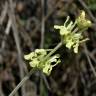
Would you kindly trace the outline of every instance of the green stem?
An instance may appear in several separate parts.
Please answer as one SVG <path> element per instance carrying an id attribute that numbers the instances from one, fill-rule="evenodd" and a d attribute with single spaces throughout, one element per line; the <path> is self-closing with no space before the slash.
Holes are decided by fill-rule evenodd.
<path id="1" fill-rule="evenodd" d="M 31 70 L 22 80 L 15 88 L 9 95 L 10 96 L 14 96 L 15 94 L 18 90 L 29 78 L 33 73 L 35 70 L 36 69 L 31 69 Z"/>
<path id="2" fill-rule="evenodd" d="M 48 55 L 44 58 L 44 62 L 46 60 L 56 51 L 62 46 L 62 42 L 61 42 L 59 43 L 58 44 Z"/>

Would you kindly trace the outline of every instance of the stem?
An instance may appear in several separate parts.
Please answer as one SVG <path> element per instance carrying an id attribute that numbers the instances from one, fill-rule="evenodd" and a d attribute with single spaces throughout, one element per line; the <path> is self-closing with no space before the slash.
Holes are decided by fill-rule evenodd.
<path id="1" fill-rule="evenodd" d="M 35 70 L 36 69 L 31 69 L 31 70 L 22 80 L 15 88 L 9 95 L 10 96 L 16 95 L 15 94 L 18 90 L 29 78 L 31 76 Z"/>
<path id="2" fill-rule="evenodd" d="M 61 42 L 48 54 L 44 59 L 44 61 L 48 58 L 56 51 L 62 46 L 62 42 Z"/>

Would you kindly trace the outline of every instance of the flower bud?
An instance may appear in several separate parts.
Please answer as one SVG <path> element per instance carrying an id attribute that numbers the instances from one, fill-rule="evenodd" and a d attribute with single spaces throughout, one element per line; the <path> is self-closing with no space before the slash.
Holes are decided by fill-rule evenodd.
<path id="1" fill-rule="evenodd" d="M 90 20 L 86 19 L 85 12 L 86 11 L 81 11 L 80 15 L 77 17 L 76 22 L 79 29 L 87 28 L 91 26 L 92 24 Z"/>

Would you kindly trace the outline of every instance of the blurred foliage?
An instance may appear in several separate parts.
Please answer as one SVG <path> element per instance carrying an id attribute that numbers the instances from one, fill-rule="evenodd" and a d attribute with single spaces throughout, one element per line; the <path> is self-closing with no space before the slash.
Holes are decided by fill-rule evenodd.
<path id="1" fill-rule="evenodd" d="M 90 66 L 87 56 L 89 56 L 90 62 L 91 62 L 94 69 L 96 69 L 96 24 L 95 19 L 93 20 L 88 12 L 89 10 L 95 18 L 96 17 L 95 6 L 96 0 L 44 0 L 44 6 L 42 6 L 41 0 L 13 0 L 15 9 L 15 17 L 18 30 L 18 35 L 21 51 L 21 57 L 23 61 L 24 62 L 20 64 L 21 65 L 24 71 L 24 75 L 32 68 L 29 66 L 29 62 L 25 62 L 23 56 L 25 54 L 27 54 L 33 51 L 38 48 L 39 49 L 40 47 L 42 35 L 41 36 L 42 24 L 42 17 L 44 13 L 44 33 L 45 31 L 44 38 L 44 48 L 48 49 L 52 49 L 53 48 L 57 45 L 61 38 L 60 37 L 59 32 L 54 32 L 54 25 L 63 25 L 64 21 L 65 21 L 67 16 L 70 16 L 71 21 L 75 21 L 75 18 L 79 16 L 80 10 L 85 10 L 87 14 L 87 16 L 85 16 L 91 20 L 92 20 L 92 27 L 87 30 L 84 35 L 90 39 L 86 44 L 87 49 L 86 49 L 88 52 L 86 57 L 85 50 L 85 49 L 83 45 L 80 46 L 79 50 L 80 50 L 78 54 L 77 55 L 65 48 L 65 46 L 63 46 L 55 53 L 59 53 L 61 57 L 61 63 L 53 68 L 53 69 L 50 76 L 42 76 L 40 72 L 35 72 L 25 84 L 25 86 L 26 96 L 96 96 L 96 79 Z M 16 86 L 21 80 L 20 77 L 20 71 L 18 59 L 18 54 L 16 42 L 14 37 L 12 28 L 10 26 L 8 34 L 7 32 L 6 34 L 7 25 L 9 20 L 9 3 L 8 5 L 4 2 L 8 2 L 8 0 L 0 0 L 0 96 L 8 96 L 8 95 Z M 83 5 L 78 1 L 80 1 L 87 5 L 90 9 L 86 10 Z M 22 93 L 21 89 L 17 92 L 16 96 L 23 96 Z M 40 81 L 42 77 L 43 81 Z"/>
<path id="2" fill-rule="evenodd" d="M 96 0 L 86 0 L 89 8 L 90 9 L 95 11 L 96 9 Z"/>

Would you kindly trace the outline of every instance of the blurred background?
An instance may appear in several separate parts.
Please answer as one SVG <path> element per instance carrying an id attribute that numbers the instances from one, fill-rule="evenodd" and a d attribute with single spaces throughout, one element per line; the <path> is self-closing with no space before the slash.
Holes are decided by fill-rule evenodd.
<path id="1" fill-rule="evenodd" d="M 47 76 L 43 74 L 40 74 L 40 72 L 36 72 L 31 76 L 29 80 L 27 80 L 24 84 L 14 96 L 96 96 L 96 71 L 95 73 L 96 65 L 96 0 L 0 0 L 0 96 L 8 96 L 10 93 L 23 78 L 30 70 L 31 69 L 28 63 L 24 59 L 24 54 L 27 54 L 36 49 L 39 48 L 51 49 L 55 47 L 60 41 L 60 37 L 57 31 L 58 30 L 54 30 L 54 25 L 59 25 L 64 24 L 64 20 L 65 21 L 67 16 L 69 15 L 74 22 L 75 18 L 79 15 L 80 10 L 84 10 L 85 11 L 87 15 L 86 17 L 92 21 L 92 27 L 88 29 L 85 33 L 85 36 L 89 38 L 90 40 L 86 42 L 86 44 L 82 44 L 79 48 L 79 52 L 78 54 L 74 54 L 74 53 L 63 46 L 55 53 L 59 53 L 61 56 L 61 63 L 55 67 L 54 67 L 50 76 Z"/>

